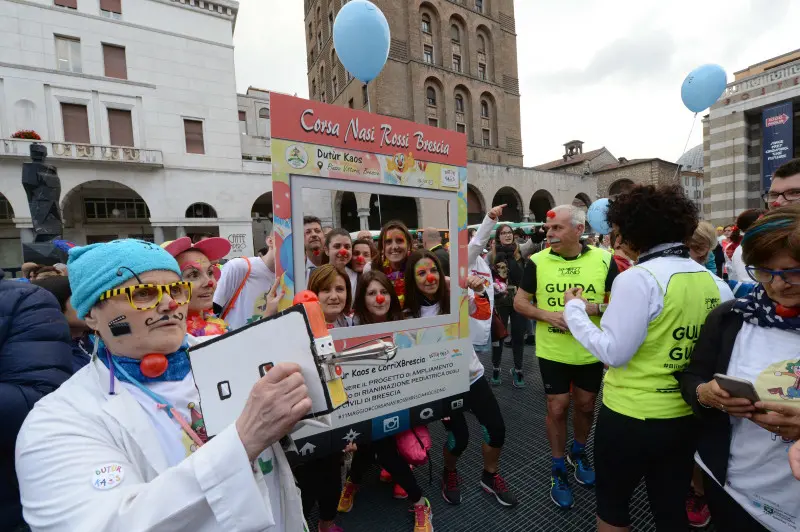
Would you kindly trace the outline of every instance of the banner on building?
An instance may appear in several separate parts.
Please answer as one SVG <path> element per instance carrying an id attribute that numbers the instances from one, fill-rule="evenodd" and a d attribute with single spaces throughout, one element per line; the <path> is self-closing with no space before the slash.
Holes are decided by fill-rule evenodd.
<path id="1" fill-rule="evenodd" d="M 777 168 L 792 158 L 794 153 L 793 140 L 793 107 L 792 102 L 785 102 L 779 105 L 764 109 L 762 115 L 762 191 L 769 191 L 771 184 L 772 176 Z"/>

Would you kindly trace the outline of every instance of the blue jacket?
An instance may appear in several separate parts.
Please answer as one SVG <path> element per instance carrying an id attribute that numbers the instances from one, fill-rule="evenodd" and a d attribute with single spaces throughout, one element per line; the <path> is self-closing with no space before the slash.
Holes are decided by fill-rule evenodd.
<path id="1" fill-rule="evenodd" d="M 23 523 L 20 498 L 14 465 L 16 437 L 26 416 L 40 398 L 56 389 L 72 375 L 72 348 L 69 327 L 56 299 L 50 292 L 27 283 L 0 280 L 0 419 L 5 424 L 0 432 L 0 530 L 10 530 Z"/>

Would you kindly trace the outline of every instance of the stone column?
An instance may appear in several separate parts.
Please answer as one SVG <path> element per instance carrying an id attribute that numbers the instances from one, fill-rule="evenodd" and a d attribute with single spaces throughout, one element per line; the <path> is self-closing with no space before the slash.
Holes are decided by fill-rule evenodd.
<path id="1" fill-rule="evenodd" d="M 22 243 L 30 243 L 34 241 L 35 235 L 32 228 L 19 228 L 20 235 L 20 239 Z"/>
<path id="2" fill-rule="evenodd" d="M 165 242 L 164 232 L 162 227 L 160 226 L 153 226 L 154 243 L 159 245 Z"/>
<path id="3" fill-rule="evenodd" d="M 359 208 L 357 212 L 358 212 L 358 216 L 360 224 L 360 230 L 369 230 L 369 216 L 370 212 L 369 208 Z"/>
<path id="4" fill-rule="evenodd" d="M 176 239 L 181 238 L 186 236 L 186 232 L 184 227 L 182 226 L 177 226 L 176 229 Z"/>

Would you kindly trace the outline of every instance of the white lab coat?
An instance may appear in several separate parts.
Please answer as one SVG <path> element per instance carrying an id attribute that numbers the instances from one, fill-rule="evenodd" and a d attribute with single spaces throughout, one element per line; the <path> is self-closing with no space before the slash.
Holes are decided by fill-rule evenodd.
<path id="1" fill-rule="evenodd" d="M 152 423 L 135 398 L 116 381 L 116 395 L 109 395 L 109 370 L 95 358 L 59 388 L 38 402 L 26 419 L 18 435 L 16 447 L 16 466 L 25 520 L 34 531 L 105 531 L 109 530 L 140 531 L 243 531 L 302 532 L 306 530 L 299 491 L 281 446 L 272 445 L 280 478 L 283 523 L 275 523 L 268 495 L 260 471 L 249 462 L 235 427 L 230 426 L 176 466 L 169 467 Z M 98 489 L 93 485 L 97 468 L 109 464 L 122 466 L 121 481 L 111 489 Z"/>

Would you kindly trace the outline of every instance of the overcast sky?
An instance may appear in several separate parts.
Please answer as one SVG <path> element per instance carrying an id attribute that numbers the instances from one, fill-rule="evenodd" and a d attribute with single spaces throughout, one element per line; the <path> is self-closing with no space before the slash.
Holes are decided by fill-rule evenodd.
<path id="1" fill-rule="evenodd" d="M 800 17 L 800 1 L 786 0 L 565 0 L 515 0 L 522 115 L 522 135 L 526 166 L 533 166 L 561 157 L 564 142 L 575 139 L 584 140 L 586 151 L 605 146 L 617 157 L 638 158 L 659 157 L 673 162 L 680 156 L 692 123 L 692 114 L 680 101 L 680 86 L 689 70 L 704 63 L 722 64 L 732 82 L 734 72 L 766 59 L 800 48 L 796 24 Z M 234 41 L 238 91 L 245 92 L 248 85 L 308 97 L 302 0 L 241 0 Z M 703 142 L 699 115 L 688 147 Z"/>

